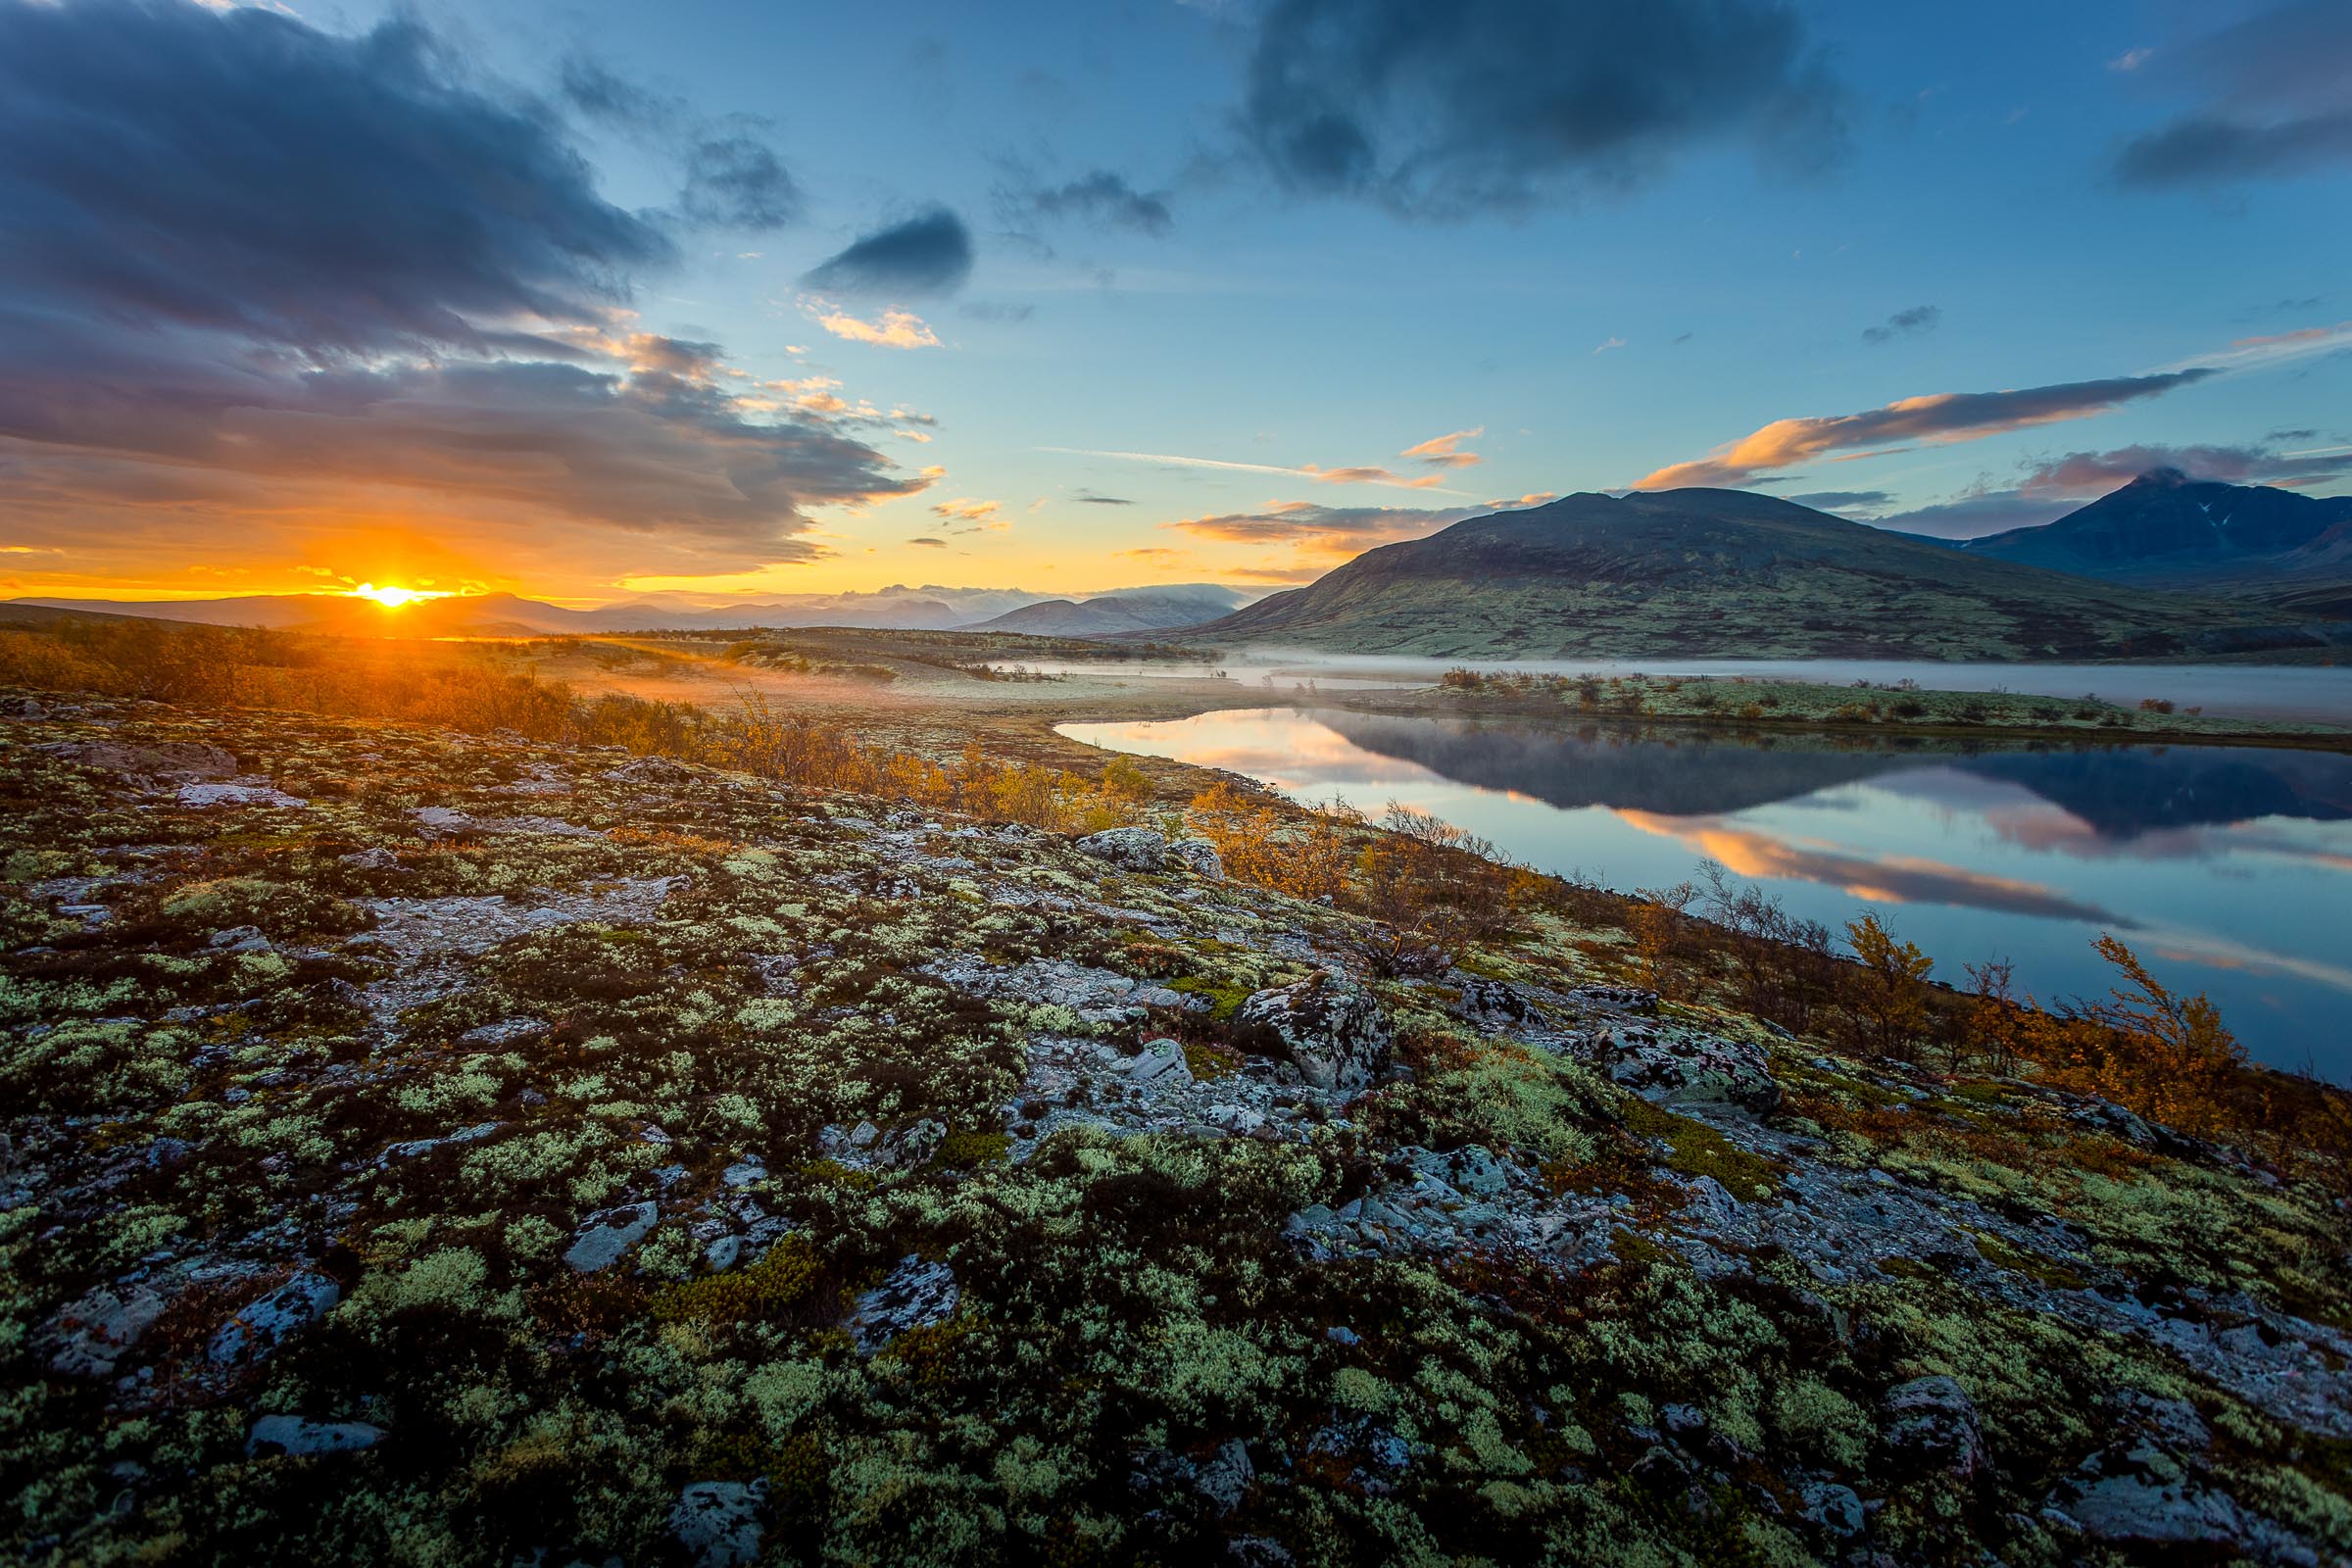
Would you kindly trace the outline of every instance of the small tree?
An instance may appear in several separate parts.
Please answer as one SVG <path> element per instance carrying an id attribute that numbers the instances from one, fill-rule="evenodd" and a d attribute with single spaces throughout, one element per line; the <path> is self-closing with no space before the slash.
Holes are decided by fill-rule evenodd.
<path id="1" fill-rule="evenodd" d="M 1644 984 L 1662 998 L 1677 998 L 1683 993 L 1682 956 L 1688 909 L 1698 894 L 1692 884 L 1687 881 L 1669 888 L 1636 889 L 1636 901 L 1627 910 L 1627 922 Z"/>
<path id="2" fill-rule="evenodd" d="M 1845 1000 L 1855 1045 L 1869 1054 L 1909 1058 L 1929 1020 L 1927 978 L 1935 964 L 1914 943 L 1898 942 L 1872 911 L 1865 913 L 1845 927 L 1859 967 L 1849 974 Z"/>

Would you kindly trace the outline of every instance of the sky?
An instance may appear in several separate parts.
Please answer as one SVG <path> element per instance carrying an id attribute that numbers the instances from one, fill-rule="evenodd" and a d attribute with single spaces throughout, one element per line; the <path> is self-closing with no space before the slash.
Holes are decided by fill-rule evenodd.
<path id="1" fill-rule="evenodd" d="M 868 7 L 545 0 L 211 6 L 175 0 L 0 0 L 0 594 L 135 598 L 338 590 L 363 581 L 594 603 L 668 591 L 716 600 L 929 583 L 1070 593 L 1152 583 L 1295 584 L 1376 545 L 1572 491 L 1700 484 L 1760 489 L 1888 526 L 1958 537 L 2049 520 L 2152 466 L 2338 495 L 2352 470 L 2352 5 L 2102 0 L 1929 7 L 1795 0 L 1151 0 Z"/>

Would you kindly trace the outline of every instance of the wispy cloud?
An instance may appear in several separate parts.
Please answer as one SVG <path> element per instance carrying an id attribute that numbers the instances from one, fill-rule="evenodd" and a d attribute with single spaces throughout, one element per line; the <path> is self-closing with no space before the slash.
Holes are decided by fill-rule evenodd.
<path id="1" fill-rule="evenodd" d="M 1882 344 L 1902 336 L 1920 335 L 1934 329 L 1940 319 L 1940 309 L 1933 305 L 1922 305 L 1894 313 L 1883 322 L 1864 328 L 1861 335 L 1864 341 L 1873 345 Z"/>
<path id="2" fill-rule="evenodd" d="M 1048 446 L 1036 450 L 1060 455 L 1099 458 L 1159 466 L 1282 476 L 1331 484 L 1363 484 L 1453 494 L 1442 486 L 1443 473 L 1407 477 L 1380 466 L 1357 466 L 1326 468 L 1313 465 L 1289 466 L 1188 456 L 1106 449 L 1081 449 Z"/>

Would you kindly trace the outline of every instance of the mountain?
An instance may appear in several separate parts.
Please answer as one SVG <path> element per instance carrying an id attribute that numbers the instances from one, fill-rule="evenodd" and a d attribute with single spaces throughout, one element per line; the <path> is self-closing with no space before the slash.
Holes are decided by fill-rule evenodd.
<path id="1" fill-rule="evenodd" d="M 1063 599 L 1036 603 L 981 622 L 967 629 L 1050 636 L 1094 637 L 1193 626 L 1231 612 L 1247 596 L 1219 585 L 1184 585 L 1160 590 L 1142 590 L 1097 596 L 1079 601 Z"/>
<path id="2" fill-rule="evenodd" d="M 1466 519 L 1427 538 L 1375 548 L 1305 587 L 1280 593 L 1184 635 L 1187 641 L 1289 646 L 1451 658 L 1511 659 L 1683 656 L 1838 657 L 2016 660 L 2150 656 L 2323 646 L 2329 641 L 2262 607 L 2099 582 L 1915 541 L 1776 498 L 1732 490 L 1689 489 L 1624 495 L 1575 494 L 1548 505 Z"/>
<path id="3" fill-rule="evenodd" d="M 339 592 L 151 601 L 39 598 L 7 601 L 0 609 L 60 611 L 229 625 L 314 630 L 341 635 L 421 637 L 574 635 L 587 633 L 824 626 L 903 630 L 949 630 L 988 622 L 1040 602 L 1044 596 L 1019 590 L 892 586 L 877 591 L 781 596 L 765 600 L 727 602 L 680 594 L 657 594 L 582 611 L 503 593 L 418 601 L 395 611 Z M 1246 596 L 1212 584 L 1112 591 L 1083 603 L 1105 606 L 1101 616 L 1129 615 L 1116 631 L 1189 624 L 1225 613 Z M 1107 608 L 1147 602 L 1158 607 L 1129 612 Z"/>
<path id="4" fill-rule="evenodd" d="M 2178 468 L 2158 467 L 2054 522 L 1968 540 L 1958 547 L 1969 554 L 2122 582 L 2178 587 L 2334 581 L 2340 591 L 2352 582 L 2352 497 L 2317 498 L 2274 487 L 2192 480 Z"/>

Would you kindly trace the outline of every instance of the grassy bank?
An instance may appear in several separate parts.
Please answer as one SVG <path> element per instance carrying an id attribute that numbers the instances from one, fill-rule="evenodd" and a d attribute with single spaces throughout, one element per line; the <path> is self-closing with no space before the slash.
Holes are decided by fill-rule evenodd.
<path id="1" fill-rule="evenodd" d="M 1447 672 L 1435 691 L 1444 707 L 1471 711 L 1672 720 L 1691 724 L 1949 736 L 2028 736 L 2077 739 L 2248 744 L 2337 750 L 2352 749 L 2352 727 L 2211 714 L 2159 698 L 2129 707 L 2090 696 L 2064 698 L 2008 692 L 1942 691 L 1909 683 L 1835 685 L 1742 676 L 1571 676 L 1459 668 Z"/>

